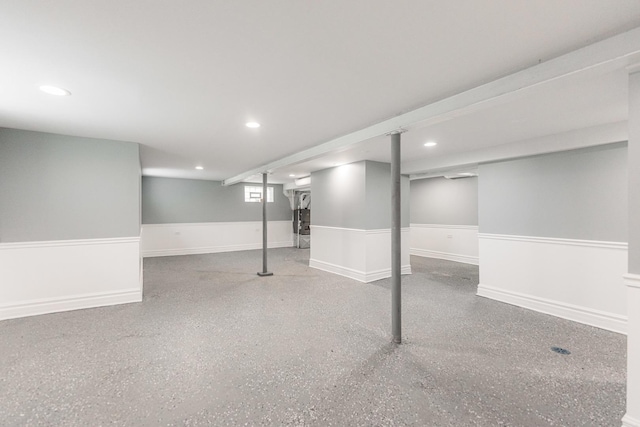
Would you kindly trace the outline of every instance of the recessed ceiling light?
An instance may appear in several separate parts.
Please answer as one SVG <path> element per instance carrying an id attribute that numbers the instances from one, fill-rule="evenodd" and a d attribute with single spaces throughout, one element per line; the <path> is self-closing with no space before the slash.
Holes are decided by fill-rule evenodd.
<path id="1" fill-rule="evenodd" d="M 437 143 L 432 141 L 429 141 L 424 144 L 425 147 L 432 147 L 437 145 Z"/>
<path id="2" fill-rule="evenodd" d="M 461 172 L 463 173 L 458 173 L 458 175 L 463 176 L 469 176 L 467 177 L 476 176 L 472 173 L 468 172 Z"/>
<path id="3" fill-rule="evenodd" d="M 246 125 L 246 127 L 251 128 L 259 128 L 260 126 L 260 124 L 256 122 L 247 122 Z"/>
<path id="4" fill-rule="evenodd" d="M 195 169 L 198 170 L 202 170 L 204 169 L 203 166 L 196 166 Z"/>
<path id="5" fill-rule="evenodd" d="M 289 177 L 294 177 L 297 175 L 293 174 L 289 174 Z"/>
<path id="6" fill-rule="evenodd" d="M 51 95 L 62 96 L 68 96 L 72 93 L 65 89 L 54 86 L 46 85 L 42 85 L 44 86 L 40 86 L 40 90 L 46 93 Z"/>

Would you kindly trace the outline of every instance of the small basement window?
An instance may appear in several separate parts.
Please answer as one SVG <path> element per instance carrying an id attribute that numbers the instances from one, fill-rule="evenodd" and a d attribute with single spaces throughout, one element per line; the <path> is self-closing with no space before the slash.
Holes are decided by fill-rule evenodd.
<path id="1" fill-rule="evenodd" d="M 245 186 L 245 202 L 261 202 L 262 196 L 262 190 L 263 190 L 262 186 Z M 274 187 L 267 187 L 267 202 L 271 203 L 274 202 Z"/>

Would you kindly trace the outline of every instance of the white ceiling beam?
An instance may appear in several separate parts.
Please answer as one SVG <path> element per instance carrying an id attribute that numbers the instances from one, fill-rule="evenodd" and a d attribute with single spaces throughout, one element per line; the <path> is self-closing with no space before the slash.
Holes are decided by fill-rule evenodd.
<path id="1" fill-rule="evenodd" d="M 519 96 L 522 91 L 557 79 L 604 65 L 627 65 L 629 56 L 640 54 L 640 27 L 574 51 L 452 96 L 386 120 L 365 128 L 331 140 L 313 147 L 257 167 L 222 181 L 222 185 L 230 185 L 240 182 L 255 174 L 273 171 L 283 167 L 320 157 L 326 154 L 340 150 L 369 139 L 390 133 L 401 128 L 407 129 L 417 125 L 424 126 L 493 105 L 497 102 L 505 102 L 511 96 Z"/>

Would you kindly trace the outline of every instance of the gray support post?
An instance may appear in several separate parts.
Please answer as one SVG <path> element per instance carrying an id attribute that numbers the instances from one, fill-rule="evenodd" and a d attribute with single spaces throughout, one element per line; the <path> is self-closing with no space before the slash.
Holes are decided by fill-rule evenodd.
<path id="1" fill-rule="evenodd" d="M 257 272 L 258 276 L 271 276 L 274 274 L 272 272 L 268 272 L 267 265 L 267 200 L 268 196 L 267 179 L 267 175 L 266 171 L 263 175 L 263 189 L 262 193 L 263 223 L 263 267 L 262 272 Z"/>
<path id="2" fill-rule="evenodd" d="M 392 331 L 394 343 L 401 343 L 401 237 L 401 186 L 400 163 L 400 148 L 401 136 L 400 132 L 391 133 L 391 167 L 392 195 L 391 199 L 392 209 L 391 221 L 392 255 Z"/>

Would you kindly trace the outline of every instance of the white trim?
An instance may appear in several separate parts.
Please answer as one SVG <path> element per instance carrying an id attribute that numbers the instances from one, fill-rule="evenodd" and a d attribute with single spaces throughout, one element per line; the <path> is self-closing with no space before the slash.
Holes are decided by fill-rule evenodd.
<path id="1" fill-rule="evenodd" d="M 363 230 L 365 231 L 367 235 L 382 234 L 391 234 L 392 230 L 390 228 L 386 229 L 375 229 Z M 401 233 L 411 232 L 410 231 L 410 227 L 402 227 L 401 229 Z"/>
<path id="2" fill-rule="evenodd" d="M 391 276 L 391 229 L 375 229 L 371 230 L 357 229 L 350 229 L 327 226 L 311 226 L 311 237 L 312 241 L 309 266 L 364 282 L 369 282 Z M 406 227 L 401 229 L 401 243 L 402 247 L 401 262 L 403 266 L 403 273 L 411 274 L 410 265 L 409 246 L 410 228 Z"/>
<path id="3" fill-rule="evenodd" d="M 328 226 L 314 225 L 310 225 L 310 229 L 319 229 L 336 230 L 354 232 L 364 233 L 368 230 L 362 229 L 346 228 L 342 227 Z"/>
<path id="4" fill-rule="evenodd" d="M 635 288 L 639 288 L 640 290 L 640 274 L 634 274 L 628 273 L 630 274 L 625 274 L 623 277 L 625 284 L 629 287 Z"/>
<path id="5" fill-rule="evenodd" d="M 627 414 L 626 413 L 622 420 L 622 427 L 640 427 L 640 419 L 635 418 Z"/>
<path id="6" fill-rule="evenodd" d="M 143 272 L 139 237 L 128 237 L 124 238 L 86 239 L 59 241 L 0 243 L 0 282 L 3 286 L 3 291 L 0 295 L 0 320 L 57 312 L 142 301 Z"/>
<path id="7" fill-rule="evenodd" d="M 234 226 L 239 224 L 246 225 L 262 226 L 263 222 L 261 221 L 240 221 L 230 222 L 212 222 L 190 223 L 172 223 L 150 224 L 142 224 L 142 228 L 156 228 L 197 227 L 205 227 L 213 225 L 220 226 Z M 269 220 L 268 224 L 282 222 L 291 223 L 291 219 L 287 220 Z"/>
<path id="8" fill-rule="evenodd" d="M 148 250 L 142 251 L 142 257 L 146 258 L 151 257 L 158 257 L 182 255 L 204 254 L 215 253 L 240 251 L 262 249 L 262 243 L 253 243 L 251 244 L 244 244 L 221 246 L 213 246 L 190 248 L 167 249 L 153 250 Z M 291 241 L 275 242 L 268 242 L 268 248 L 274 248 L 291 247 L 295 245 L 292 239 Z"/>
<path id="9" fill-rule="evenodd" d="M 262 229 L 263 225 L 261 221 L 239 221 L 237 222 L 186 223 L 145 224 L 142 228 L 141 251 L 143 257 L 149 257 L 200 254 L 262 249 Z M 281 220 L 279 221 L 268 221 L 268 247 L 273 248 L 294 246 L 294 237 L 291 220 Z"/>
<path id="10" fill-rule="evenodd" d="M 103 292 L 66 297 L 42 299 L 33 300 L 22 302 L 18 304 L 7 304 L 0 306 L 0 320 L 4 320 L 51 313 L 106 306 L 128 303 L 142 302 L 142 288 L 123 291 L 111 292 Z"/>
<path id="11" fill-rule="evenodd" d="M 412 228 L 417 228 L 440 229 L 461 229 L 474 230 L 478 230 L 478 225 L 463 225 L 433 224 L 429 224 L 411 223 L 410 226 Z"/>
<path id="12" fill-rule="evenodd" d="M 26 242 L 14 242 L 0 243 L 0 250 L 23 249 L 36 248 L 69 246 L 90 245 L 118 244 L 127 243 L 140 243 L 140 236 L 134 237 L 105 238 L 89 239 L 63 240 L 40 241 Z"/>
<path id="13" fill-rule="evenodd" d="M 477 294 L 479 296 L 499 301 L 532 310 L 604 329 L 622 334 L 626 334 L 627 328 L 627 317 L 615 314 L 552 300 L 533 296 L 517 292 L 509 291 L 486 285 L 479 284 Z"/>
<path id="14" fill-rule="evenodd" d="M 415 248 L 410 248 L 410 254 L 416 256 L 432 258 L 441 259 L 474 265 L 479 265 L 479 257 L 437 251 Z"/>
<path id="15" fill-rule="evenodd" d="M 352 269 L 334 264 L 313 259 L 310 259 L 309 266 L 316 269 L 339 275 L 356 280 L 360 282 L 367 283 L 391 277 L 391 269 L 384 269 L 368 272 Z M 401 274 L 404 275 L 411 274 L 411 265 L 405 265 L 401 267 Z"/>
<path id="16" fill-rule="evenodd" d="M 310 229 L 324 229 L 345 231 L 361 233 L 368 234 L 391 234 L 391 228 L 381 229 L 359 229 L 339 227 L 332 226 L 310 225 Z M 410 232 L 410 227 L 402 227 L 400 232 Z"/>
<path id="17" fill-rule="evenodd" d="M 579 246 L 601 248 L 606 248 L 623 250 L 627 250 L 628 246 L 627 242 L 621 242 L 599 241 L 561 238 L 539 237 L 528 236 L 510 235 L 483 233 L 478 233 L 478 239 L 484 239 L 528 242 L 563 245 L 567 246 Z"/>
<path id="18" fill-rule="evenodd" d="M 437 224 L 425 224 L 411 223 L 410 255 L 441 259 L 475 265 L 479 265 L 478 248 L 478 225 Z"/>

